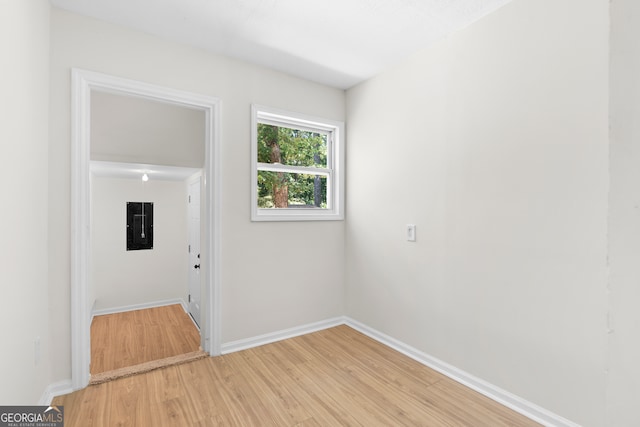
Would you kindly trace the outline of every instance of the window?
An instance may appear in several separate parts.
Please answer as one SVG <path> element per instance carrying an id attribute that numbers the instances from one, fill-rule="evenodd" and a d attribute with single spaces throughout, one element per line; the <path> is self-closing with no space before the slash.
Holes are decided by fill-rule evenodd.
<path id="1" fill-rule="evenodd" d="M 252 111 L 252 221 L 340 220 L 344 218 L 343 210 L 344 200 L 343 166 L 344 150 L 342 138 L 344 126 L 342 122 L 311 117 L 254 105 Z"/>

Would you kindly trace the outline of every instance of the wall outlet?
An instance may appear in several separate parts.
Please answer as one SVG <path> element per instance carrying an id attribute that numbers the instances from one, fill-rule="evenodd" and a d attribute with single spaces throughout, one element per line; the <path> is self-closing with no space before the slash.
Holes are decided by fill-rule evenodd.
<path id="1" fill-rule="evenodd" d="M 406 237 L 407 241 L 415 242 L 416 240 L 416 226 L 413 224 L 407 224 L 406 231 Z"/>

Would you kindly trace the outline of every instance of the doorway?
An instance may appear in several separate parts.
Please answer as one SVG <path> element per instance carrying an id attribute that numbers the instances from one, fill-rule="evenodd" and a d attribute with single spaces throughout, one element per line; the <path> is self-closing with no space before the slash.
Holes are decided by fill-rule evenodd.
<path id="1" fill-rule="evenodd" d="M 89 304 L 90 282 L 90 252 L 91 244 L 90 221 L 90 156 L 91 142 L 90 127 L 91 111 L 90 104 L 92 92 L 96 91 L 146 99 L 200 110 L 205 113 L 205 158 L 202 179 L 202 190 L 201 198 L 203 214 L 199 273 L 202 277 L 201 314 L 201 344 L 203 349 L 211 355 L 220 354 L 219 247 L 219 140 L 219 101 L 215 98 L 176 90 L 78 69 L 73 69 L 72 74 L 72 221 L 71 247 L 72 253 L 71 277 L 72 385 L 74 389 L 84 388 L 89 383 L 91 308 Z"/>

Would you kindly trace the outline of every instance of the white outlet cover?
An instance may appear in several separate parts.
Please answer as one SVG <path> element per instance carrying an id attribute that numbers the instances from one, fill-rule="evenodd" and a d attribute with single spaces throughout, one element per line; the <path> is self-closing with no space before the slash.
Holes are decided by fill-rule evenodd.
<path id="1" fill-rule="evenodd" d="M 407 241 L 415 242 L 416 240 L 416 228 L 415 224 L 407 224 L 406 231 Z"/>

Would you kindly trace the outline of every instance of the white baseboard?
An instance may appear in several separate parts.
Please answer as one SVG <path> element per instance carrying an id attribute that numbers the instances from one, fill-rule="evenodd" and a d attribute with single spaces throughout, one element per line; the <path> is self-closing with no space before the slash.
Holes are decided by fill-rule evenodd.
<path id="1" fill-rule="evenodd" d="M 554 427 L 580 427 L 579 425 L 515 395 L 468 373 L 420 351 L 387 335 L 373 329 L 353 319 L 346 317 L 345 324 L 379 342 L 388 346 L 462 384 L 507 407 L 545 426 Z"/>
<path id="2" fill-rule="evenodd" d="M 223 343 L 221 347 L 221 354 L 226 354 L 251 348 L 279 341 L 310 333 L 340 325 L 345 323 L 344 317 L 338 317 L 326 320 L 270 333 L 246 339 Z"/>
<path id="3" fill-rule="evenodd" d="M 90 326 L 93 320 L 94 315 L 95 316 L 94 312 L 96 311 L 95 307 L 96 307 L 97 300 L 94 300 L 92 304 L 91 303 L 90 318 L 89 324 Z"/>
<path id="4" fill-rule="evenodd" d="M 159 307 L 165 306 L 169 305 L 180 304 L 186 313 L 188 310 L 187 306 L 183 299 L 177 298 L 179 299 L 173 299 L 150 302 L 118 307 L 94 310 L 92 310 L 92 319 L 96 316 L 138 310 Z"/>
<path id="5" fill-rule="evenodd" d="M 344 324 L 397 351 L 419 362 L 505 406 L 545 426 L 552 427 L 580 427 L 579 425 L 483 380 L 412 347 L 398 340 L 365 325 L 349 317 L 342 316 L 330 319 L 283 330 L 222 344 L 221 353 L 226 354 L 251 348 L 310 333 Z M 105 310 L 96 310 L 94 315 L 99 315 L 176 304 L 181 304 L 184 309 L 188 311 L 186 304 L 181 300 L 168 300 L 152 303 L 135 305 Z M 71 381 L 67 380 L 49 385 L 40 400 L 40 405 L 48 405 L 55 396 L 72 392 Z"/>
<path id="6" fill-rule="evenodd" d="M 45 390 L 42 395 L 38 403 L 38 405 L 46 406 L 50 405 L 54 397 L 66 394 L 73 392 L 72 384 L 71 380 L 64 380 L 54 383 L 50 384 Z"/>

